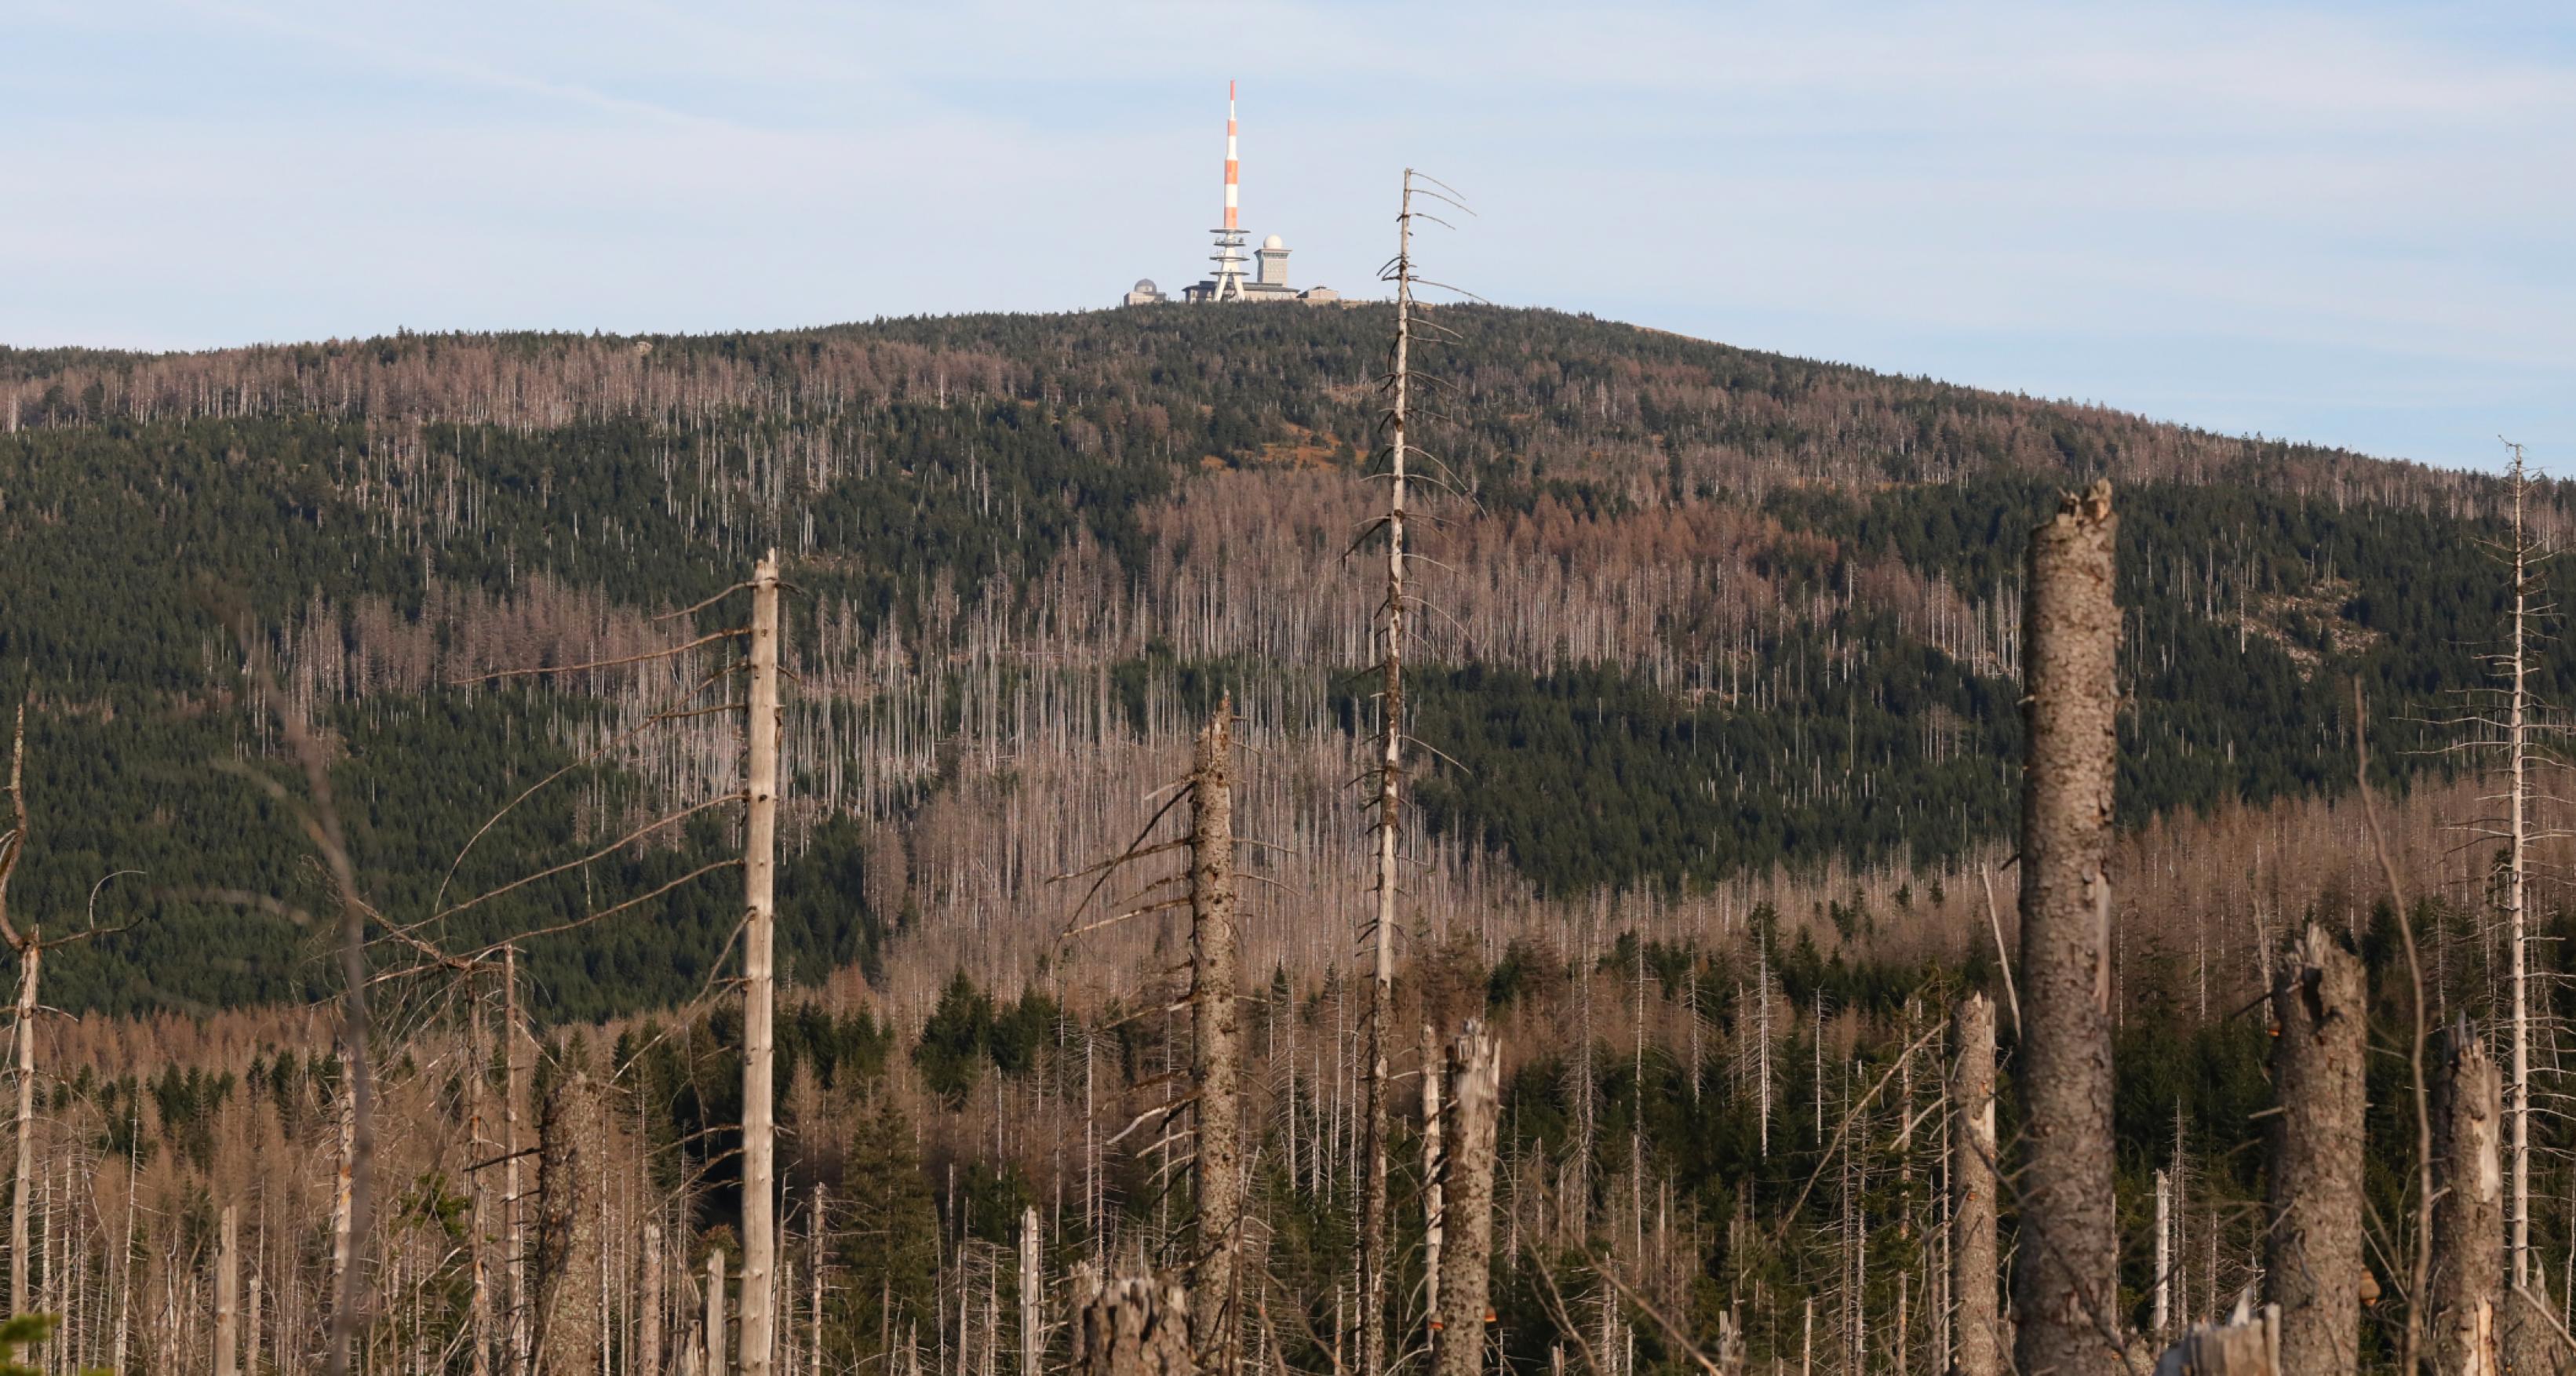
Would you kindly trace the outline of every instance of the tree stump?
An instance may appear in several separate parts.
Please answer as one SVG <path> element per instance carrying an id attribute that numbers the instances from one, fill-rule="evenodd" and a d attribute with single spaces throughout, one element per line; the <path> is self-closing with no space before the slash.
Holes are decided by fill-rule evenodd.
<path id="1" fill-rule="evenodd" d="M 1142 1275 L 1106 1279 L 1087 1265 L 1076 1270 L 1076 1294 L 1083 1296 L 1073 1331 L 1073 1370 L 1076 1376 L 1193 1376 L 1196 1370 L 1190 1342 L 1188 1296 L 1180 1285 Z"/>

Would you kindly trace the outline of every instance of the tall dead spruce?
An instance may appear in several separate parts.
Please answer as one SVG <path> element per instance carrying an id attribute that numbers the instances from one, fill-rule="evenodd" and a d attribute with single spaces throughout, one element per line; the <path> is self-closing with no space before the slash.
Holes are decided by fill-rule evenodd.
<path id="1" fill-rule="evenodd" d="M 2496 1376 L 2500 1369 L 2499 1345 L 2503 1241 L 2502 1184 L 2499 1155 L 2500 1091 L 2497 1067 L 2464 1018 L 2452 1030 L 2438 1081 L 2436 1112 L 2437 1167 L 2441 1178 L 2433 1218 L 2434 1257 L 2429 1284 L 2429 1334 L 2436 1371 L 2456 1376 Z"/>
<path id="2" fill-rule="evenodd" d="M 2364 1066 L 2364 982 L 2360 962 L 2313 924 L 2291 944 L 2270 997 L 2277 1023 L 2272 1072 L 2281 1107 L 2276 1121 L 2265 1278 L 2268 1296 L 2281 1312 L 2281 1359 L 2287 1371 L 2329 1373 L 2357 1370 L 2363 1260 Z"/>
<path id="3" fill-rule="evenodd" d="M 1386 1364 L 1384 1327 L 1388 1261 L 1388 1146 L 1390 1078 L 1389 1024 L 1391 1017 L 1398 887 L 1398 841 L 1402 817 L 1403 641 L 1406 631 L 1405 570 L 1412 333 L 1414 306 L 1411 246 L 1416 175 L 1407 168 L 1403 179 L 1398 251 L 1389 271 L 1395 286 L 1397 324 L 1387 385 L 1391 402 L 1384 421 L 1390 460 L 1388 508 L 1380 522 L 1387 536 L 1387 586 L 1381 610 L 1380 756 L 1374 805 L 1378 860 L 1374 906 L 1368 933 L 1373 962 L 1362 1049 L 1365 1073 L 1358 1263 L 1360 1275 L 1358 1364 L 1361 1376 L 1378 1376 Z"/>
<path id="4" fill-rule="evenodd" d="M 1239 1148 L 1240 978 L 1235 894 L 1233 812 L 1230 770 L 1232 711 L 1228 697 L 1197 738 L 1190 787 L 1194 818 L 1189 839 L 1193 972 L 1193 1010 L 1196 1082 L 1194 1181 L 1196 1199 L 1195 1280 L 1191 1298 L 1191 1323 L 1201 1354 L 1212 1371 L 1233 1372 L 1238 1360 L 1242 1177 Z"/>
<path id="5" fill-rule="evenodd" d="M 750 654 L 744 873 L 746 897 L 743 1104 L 743 1259 L 740 1300 L 739 1364 L 745 1376 L 772 1376 L 777 1252 L 774 1097 L 774 879 L 779 781 L 778 753 L 782 731 L 779 692 L 780 626 L 778 561 L 774 550 L 755 565 Z"/>
<path id="6" fill-rule="evenodd" d="M 2080 1376 L 2122 1368 L 2111 1128 L 2112 1066 L 2108 1010 L 2111 892 L 2104 866 L 2113 801 L 2119 614 L 2114 594 L 2115 517 L 2107 479 L 2082 496 L 2066 495 L 2056 515 L 2033 532 L 2028 555 L 2024 701 L 2027 733 L 2020 860 L 2024 1016 L 2018 1081 L 2026 1087 L 2029 1138 L 2021 1195 L 2022 1230 L 2016 1279 L 2016 1368 L 2030 1375 Z"/>

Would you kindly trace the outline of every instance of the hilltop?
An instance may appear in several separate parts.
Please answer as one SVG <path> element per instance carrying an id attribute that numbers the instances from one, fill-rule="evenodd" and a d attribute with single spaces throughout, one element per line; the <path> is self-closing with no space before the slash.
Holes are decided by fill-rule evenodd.
<path id="1" fill-rule="evenodd" d="M 180 355 L 0 350 L 0 687 L 26 693 L 33 842 L 12 911 L 75 926 L 98 875 L 141 868 L 98 900 L 128 930 L 49 959 L 48 1002 L 124 1013 L 303 1000 L 327 984 L 311 932 L 218 891 L 318 898 L 295 822 L 255 781 L 283 764 L 226 617 L 244 620 L 296 703 L 329 731 L 369 896 L 399 922 L 600 848 L 606 859 L 446 918 L 459 940 L 552 923 L 687 875 L 728 843 L 712 813 L 611 845 L 734 779 L 734 730 L 720 713 L 646 724 L 720 674 L 714 651 L 532 679 L 475 682 L 496 670 L 621 659 L 725 626 L 723 605 L 659 622 L 738 583 L 759 551 L 779 548 L 797 593 L 790 612 L 792 821 L 782 882 L 782 958 L 809 983 L 851 966 L 919 993 L 955 966 L 1008 990 L 1038 970 L 1071 897 L 1046 879 L 1108 854 L 1151 813 L 1143 798 L 1180 767 L 1193 717 L 1231 690 L 1262 753 L 1245 788 L 1247 828 L 1280 846 L 1254 960 L 1313 970 L 1343 948 L 1362 825 L 1346 784 L 1367 719 L 1369 574 L 1341 557 L 1366 522 L 1387 311 L 1216 308 L 924 319 L 739 336 L 421 335 Z M 1792 879 L 1821 895 L 1864 874 L 1957 880 L 2013 817 L 2020 540 L 2060 491 L 2107 475 L 2120 489 L 2126 642 L 2122 822 L 2222 817 L 2347 786 L 2352 676 L 2391 719 L 2422 715 L 2482 679 L 2476 651 L 2500 621 L 2494 480 L 1743 350 L 1552 311 L 1442 309 L 1418 648 L 1422 922 L 1560 922 L 1608 901 L 1745 908 Z M 723 875 L 529 950 L 535 995 L 551 1016 L 593 1018 L 687 998 L 710 978 L 738 899 Z M 2421 766 L 2423 727 L 2383 726 L 2395 778 Z M 487 817 L 555 770 L 567 775 L 506 817 L 448 872 Z M 1154 938 L 1138 932 L 1084 958 L 1132 965 Z M 2535 687 L 2564 693 L 2568 667 L 2545 660 Z"/>

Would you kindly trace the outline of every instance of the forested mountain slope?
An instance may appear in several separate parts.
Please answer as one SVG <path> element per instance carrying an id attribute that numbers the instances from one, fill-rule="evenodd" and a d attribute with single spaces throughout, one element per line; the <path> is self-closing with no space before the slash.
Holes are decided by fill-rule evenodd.
<path id="1" fill-rule="evenodd" d="M 330 731 L 365 890 L 390 921 L 418 921 L 736 786 L 736 730 L 725 714 L 646 719 L 722 701 L 714 651 L 491 683 L 494 670 L 620 659 L 722 628 L 723 607 L 656 622 L 736 584 L 771 546 L 788 567 L 792 856 L 781 876 L 783 959 L 805 981 L 856 962 L 921 1013 L 953 967 L 1007 992 L 1035 972 L 1078 895 L 1046 880 L 1110 854 L 1151 815 L 1147 794 L 1181 769 L 1192 719 L 1228 689 L 1246 713 L 1245 833 L 1273 842 L 1250 958 L 1312 971 L 1341 958 L 1364 842 L 1350 779 L 1369 721 L 1371 575 L 1344 555 L 1380 498 L 1369 472 L 1387 311 L 1185 308 L 937 319 L 731 337 L 417 336 L 180 356 L 0 351 L 0 691 L 27 698 L 32 841 L 11 909 L 53 928 L 77 924 L 100 875 L 139 868 L 96 900 L 126 930 L 48 959 L 47 1002 L 127 1013 L 303 999 L 327 984 L 316 935 L 231 894 L 320 895 L 296 822 L 251 777 L 285 768 L 227 617 L 255 626 L 291 694 Z M 2107 474 L 2120 486 L 2125 677 L 2122 821 L 2340 790 L 2350 778 L 2350 677 L 2379 705 L 2386 767 L 2416 770 L 2501 626 L 2505 581 L 2481 544 L 2501 529 L 2491 480 L 1761 354 L 1554 312 L 1444 308 L 1430 494 L 1412 733 L 1422 741 L 1419 921 L 1561 925 L 1610 901 L 1745 912 L 1792 881 L 1820 893 L 1871 867 L 1910 862 L 1937 879 L 2004 834 L 2015 809 L 2017 584 L 2022 535 L 2061 490 Z M 530 945 L 532 992 L 548 1016 L 589 1018 L 686 999 L 708 981 L 739 904 L 723 874 L 620 917 Z M 455 942 L 558 923 L 690 873 L 730 843 L 713 811 L 436 923 Z M 1133 968 L 1152 936 L 1110 936 L 1079 958 Z M 459 853 L 503 803 L 560 769 L 558 781 Z M 2534 688 L 2564 696 L 2568 665 L 2542 655 Z"/>

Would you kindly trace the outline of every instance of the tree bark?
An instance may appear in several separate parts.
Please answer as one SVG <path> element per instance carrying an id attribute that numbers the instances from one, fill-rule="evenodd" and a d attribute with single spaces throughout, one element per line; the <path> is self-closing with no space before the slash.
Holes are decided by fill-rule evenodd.
<path id="1" fill-rule="evenodd" d="M 2277 1311 L 2267 1305 L 2263 1312 L 2225 1326 L 2205 1325 L 2196 1328 L 2162 1356 L 2155 1369 L 2155 1376 L 2306 1376 L 2304 1369 L 2289 1364 L 2284 1356 L 2280 1320 Z"/>
<path id="2" fill-rule="evenodd" d="M 781 726 L 778 680 L 780 638 L 778 566 L 774 550 L 755 565 L 750 655 L 752 670 L 747 731 L 748 776 L 744 866 L 746 890 L 742 1215 L 744 1248 L 741 1297 L 740 1365 L 745 1376 L 771 1376 L 774 1339 L 776 1249 L 773 1048 L 774 994 L 774 877 Z"/>
<path id="3" fill-rule="evenodd" d="M 703 1376 L 726 1376 L 727 1354 L 725 1338 L 725 1296 L 727 1280 L 725 1255 L 720 1249 L 708 1255 L 705 1299 Z"/>
<path id="4" fill-rule="evenodd" d="M 236 1376 L 239 1371 L 238 1299 L 239 1271 L 238 1240 L 238 1205 L 226 1205 L 220 1217 L 218 1258 L 215 1280 L 216 1329 L 215 1330 L 215 1376 Z"/>
<path id="5" fill-rule="evenodd" d="M 662 1376 L 664 1267 L 661 1225 L 649 1220 L 643 1227 L 641 1266 L 641 1310 L 637 1323 L 638 1362 L 635 1369 L 638 1376 Z"/>
<path id="6" fill-rule="evenodd" d="M 1951 1243 L 1952 1289 L 1956 1305 L 1954 1373 L 1958 1376 L 2002 1376 L 2003 1333 L 1999 1315 L 1995 1185 L 1994 1004 L 1982 994 L 1971 993 L 1959 1002 L 1953 1018 L 1957 1049 L 1952 1088 Z"/>
<path id="7" fill-rule="evenodd" d="M 2282 1108 L 2276 1119 L 2265 1276 L 2267 1296 L 2280 1310 L 2281 1358 L 2289 1371 L 2324 1375 L 2357 1371 L 2363 1259 L 2364 1069 L 2364 978 L 2358 959 L 2338 947 L 2322 927 L 2311 924 L 2286 953 L 2271 997 L 2277 1028 L 2273 1060 L 2274 1083 Z"/>
<path id="8" fill-rule="evenodd" d="M 21 971 L 14 1030 L 16 1045 L 15 1177 L 13 1183 L 10 1266 L 11 1314 L 29 1313 L 27 1291 L 31 1274 L 30 1193 L 34 1164 L 35 1025 L 38 1011 L 37 988 L 43 948 L 36 929 L 32 926 L 18 944 Z"/>
<path id="9" fill-rule="evenodd" d="M 2503 1185 L 2499 1160 L 2500 1082 L 2496 1065 L 2464 1020 L 2455 1025 L 2438 1082 L 2436 1113 L 2438 1188 L 2433 1221 L 2434 1257 L 2430 1275 L 2429 1332 L 2435 1369 L 2447 1376 L 2499 1376 L 2503 1254 Z"/>
<path id="10" fill-rule="evenodd" d="M 1359 1231 L 1359 1376 L 1380 1376 L 1386 1361 L 1384 1330 L 1388 1254 L 1387 1142 L 1391 1093 L 1388 1031 L 1393 1012 L 1394 934 L 1397 918 L 1399 829 L 1402 801 L 1402 668 L 1406 613 L 1404 586 L 1410 377 L 1409 352 L 1412 310 L 1410 247 L 1412 171 L 1405 170 L 1396 267 L 1397 329 L 1390 372 L 1391 404 L 1387 419 L 1391 459 L 1391 478 L 1385 526 L 1388 534 L 1387 589 L 1382 615 L 1381 752 L 1377 805 L 1378 875 L 1373 930 L 1374 963 L 1364 1049 L 1367 1073 Z"/>
<path id="11" fill-rule="evenodd" d="M 1188 1322 L 1189 1298 L 1179 1287 L 1138 1276 L 1107 1280 L 1087 1265 L 1079 1269 L 1078 1292 L 1087 1295 L 1077 1314 L 1073 1336 L 1073 1370 L 1077 1376 L 1193 1376 L 1196 1371 Z"/>
<path id="12" fill-rule="evenodd" d="M 2107 1007 L 2110 886 L 2104 869 L 2113 799 L 2117 712 L 2116 657 L 2120 618 L 2114 595 L 2115 517 L 2105 480 L 2081 498 L 2067 495 L 2055 517 L 2032 533 L 2028 561 L 2025 659 L 2027 743 L 2020 859 L 2023 983 L 2028 992 L 2018 1082 L 2026 1087 L 2029 1121 L 2016 1294 L 2016 1366 L 2024 1376 L 2080 1376 L 2122 1369 L 2111 1131 L 2112 1065 Z"/>
<path id="13" fill-rule="evenodd" d="M 1488 1321 L 1500 1052 L 1493 1038 L 1477 1020 L 1471 1019 L 1448 1053 L 1448 1113 L 1453 1128 L 1444 1155 L 1446 1244 L 1439 1288 L 1441 1325 L 1434 1337 L 1437 1376 L 1479 1376 Z"/>
<path id="14" fill-rule="evenodd" d="M 1197 738 L 1191 786 L 1193 811 L 1189 879 L 1192 916 L 1194 1070 L 1196 1082 L 1194 1176 L 1196 1230 L 1191 1329 L 1211 1369 L 1232 1373 L 1238 1353 L 1237 1290 L 1241 1246 L 1242 1174 L 1239 1154 L 1240 994 L 1231 767 L 1232 708 L 1229 695 Z"/>

